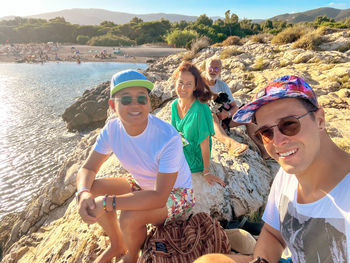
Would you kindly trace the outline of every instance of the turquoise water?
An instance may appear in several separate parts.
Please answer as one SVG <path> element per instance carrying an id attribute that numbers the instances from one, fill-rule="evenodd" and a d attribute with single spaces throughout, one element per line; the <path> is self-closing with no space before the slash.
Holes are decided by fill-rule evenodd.
<path id="1" fill-rule="evenodd" d="M 65 109 L 71 105 L 77 97 L 81 96 L 85 90 L 93 88 L 102 82 L 109 80 L 114 73 L 126 69 L 144 69 L 148 66 L 145 64 L 104 62 L 100 63 L 95 62 L 78 64 L 73 62 L 53 63 L 40 64 L 20 64 L 0 63 L 0 218 L 10 212 L 22 210 L 31 197 L 53 178 L 61 165 L 70 154 L 82 136 L 76 133 L 68 133 L 61 116 Z"/>

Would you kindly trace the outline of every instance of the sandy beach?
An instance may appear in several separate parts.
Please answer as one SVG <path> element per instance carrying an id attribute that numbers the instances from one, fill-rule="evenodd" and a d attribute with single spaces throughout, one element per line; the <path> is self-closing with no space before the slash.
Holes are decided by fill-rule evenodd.
<path id="1" fill-rule="evenodd" d="M 7 63 L 11 62 L 24 63 L 39 63 L 51 61 L 74 61 L 79 63 L 82 62 L 127 62 L 146 63 L 156 58 L 170 55 L 176 53 L 185 51 L 185 49 L 149 45 L 145 45 L 129 47 L 106 47 L 98 46 L 76 45 L 69 45 L 49 43 L 45 44 L 24 44 L 0 45 L 0 63 Z"/>

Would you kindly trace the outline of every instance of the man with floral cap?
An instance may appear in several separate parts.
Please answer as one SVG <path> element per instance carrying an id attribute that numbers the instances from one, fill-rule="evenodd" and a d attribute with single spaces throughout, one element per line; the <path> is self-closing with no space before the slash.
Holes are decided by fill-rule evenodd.
<path id="1" fill-rule="evenodd" d="M 256 137 L 262 141 L 269 155 L 281 165 L 272 185 L 263 217 L 265 223 L 255 248 L 253 262 L 279 262 L 283 251 L 287 245 L 291 253 L 291 259 L 293 263 L 302 262 L 350 262 L 350 155 L 342 150 L 332 141 L 325 128 L 325 113 L 318 103 L 315 93 L 307 83 L 300 77 L 287 75 L 274 80 L 257 93 L 254 100 L 240 109 L 233 117 L 234 121 L 245 123 L 253 122 L 257 124 Z M 248 257 L 244 260 L 224 261 L 227 262 L 247 262 L 251 261 Z"/>

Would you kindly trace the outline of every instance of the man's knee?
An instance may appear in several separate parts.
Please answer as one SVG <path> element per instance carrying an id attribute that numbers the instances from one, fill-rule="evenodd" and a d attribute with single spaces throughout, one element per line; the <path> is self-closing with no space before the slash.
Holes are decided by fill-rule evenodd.
<path id="1" fill-rule="evenodd" d="M 193 263 L 209 263 L 213 262 L 220 263 L 232 263 L 236 262 L 227 256 L 222 254 L 208 254 L 203 256 L 202 256 L 195 260 Z"/>

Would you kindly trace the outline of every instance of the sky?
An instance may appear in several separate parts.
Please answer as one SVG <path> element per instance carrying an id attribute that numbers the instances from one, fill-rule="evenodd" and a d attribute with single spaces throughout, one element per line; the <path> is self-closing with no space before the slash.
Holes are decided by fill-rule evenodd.
<path id="1" fill-rule="evenodd" d="M 210 0 L 162 0 L 90 0 L 1 0 L 0 11 L 0 17 L 9 16 L 24 16 L 57 11 L 74 8 L 99 8 L 114 11 L 138 14 L 161 13 L 168 13 L 197 16 L 205 14 L 211 17 L 216 16 L 224 17 L 225 11 L 229 10 L 233 13 L 237 14 L 239 18 L 258 19 L 266 19 L 280 14 L 301 12 L 322 7 L 331 7 L 339 9 L 345 9 L 350 8 L 350 0 L 321 0 L 317 1 L 313 0 L 255 0 Z"/>

